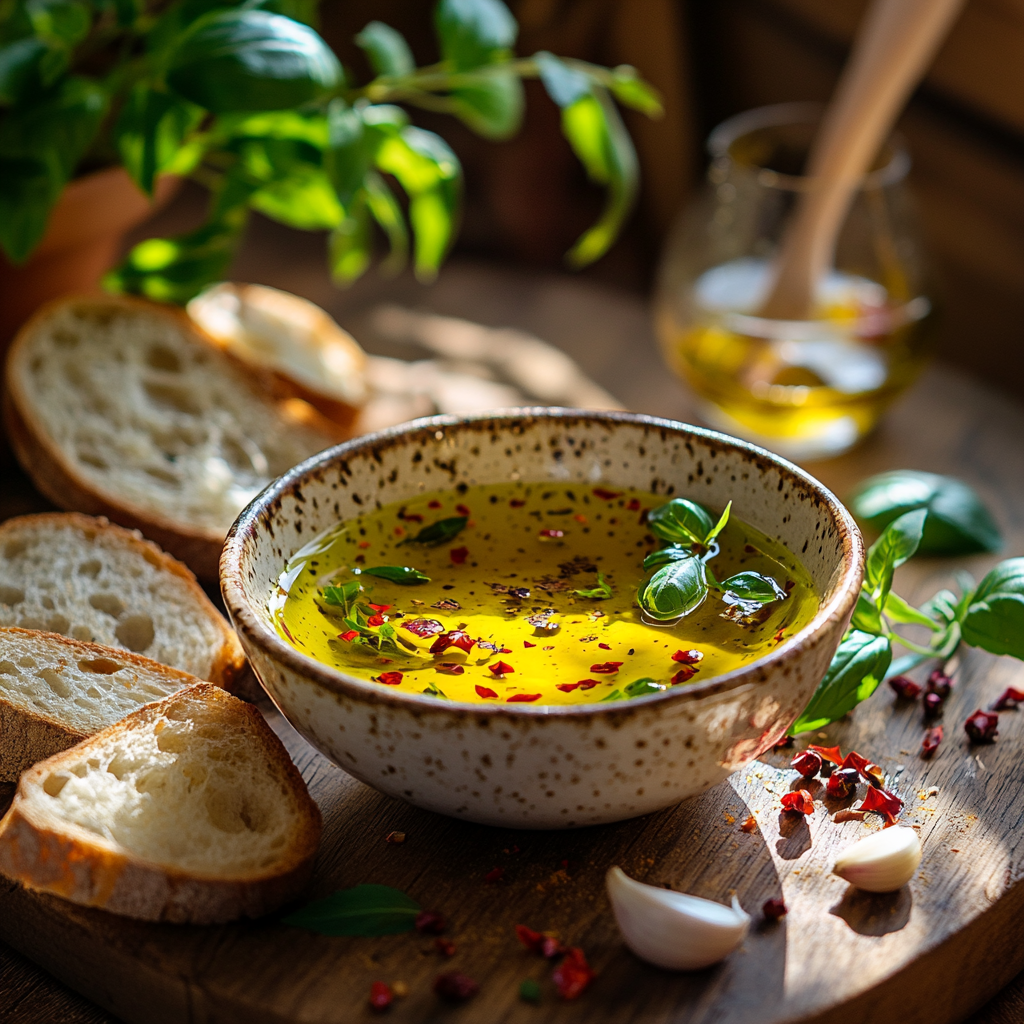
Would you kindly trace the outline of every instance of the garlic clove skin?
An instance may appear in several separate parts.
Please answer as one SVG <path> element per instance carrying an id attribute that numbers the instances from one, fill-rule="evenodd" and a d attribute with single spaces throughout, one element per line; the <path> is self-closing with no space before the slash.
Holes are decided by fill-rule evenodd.
<path id="1" fill-rule="evenodd" d="M 869 892 L 882 893 L 894 892 L 907 883 L 914 874 L 921 860 L 922 852 L 919 837 L 914 829 L 902 826 L 895 826 L 881 830 L 855 843 L 836 858 L 833 870 L 835 874 L 858 888 Z"/>
<path id="2" fill-rule="evenodd" d="M 718 963 L 740 944 L 749 929 L 750 919 L 734 896 L 731 908 L 713 901 L 641 883 L 629 877 L 618 867 L 611 867 L 606 876 L 606 886 L 618 926 L 627 946 L 641 959 L 668 970 L 698 970 Z"/>

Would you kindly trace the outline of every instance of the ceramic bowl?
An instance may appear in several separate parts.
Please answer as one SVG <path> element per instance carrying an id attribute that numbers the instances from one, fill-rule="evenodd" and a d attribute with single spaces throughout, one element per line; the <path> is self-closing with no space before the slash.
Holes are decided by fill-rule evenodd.
<path id="1" fill-rule="evenodd" d="M 432 417 L 348 442 L 314 456 L 269 486 L 242 513 L 229 533 L 220 564 L 225 604 L 255 672 L 281 713 L 319 751 L 350 774 L 385 793 L 424 808 L 481 823 L 518 828 L 575 827 L 630 818 L 663 808 L 711 787 L 776 743 L 804 707 L 827 668 L 852 613 L 863 571 L 863 540 L 850 514 L 827 489 L 795 465 L 750 444 L 701 428 L 639 415 L 527 408 L 471 417 Z M 279 639 L 267 603 L 286 561 L 313 537 L 360 512 L 426 491 L 513 480 L 550 481 L 645 489 L 667 497 L 686 496 L 720 509 L 731 498 L 741 518 L 783 543 L 801 558 L 822 596 L 820 610 L 808 625 L 763 658 L 726 674 L 629 701 L 568 706 L 466 704 L 395 691 L 322 665 Z"/>

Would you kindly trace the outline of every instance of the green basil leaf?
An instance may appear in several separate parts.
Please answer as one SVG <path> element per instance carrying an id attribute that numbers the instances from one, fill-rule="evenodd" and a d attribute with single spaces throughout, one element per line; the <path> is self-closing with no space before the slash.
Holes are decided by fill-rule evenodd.
<path id="1" fill-rule="evenodd" d="M 510 72 L 490 72 L 477 83 L 456 87 L 451 94 L 452 112 L 477 134 L 495 141 L 505 140 L 516 134 L 522 123 L 525 106 L 525 95 L 522 83 L 518 75 Z"/>
<path id="2" fill-rule="evenodd" d="M 380 76 L 401 77 L 409 74 L 415 70 L 415 60 L 405 39 L 398 31 L 377 20 L 369 22 L 355 38 L 356 44 L 365 52 L 373 70 Z"/>
<path id="3" fill-rule="evenodd" d="M 540 51 L 534 57 L 542 82 L 550 98 L 561 108 L 569 107 L 579 100 L 591 94 L 591 79 L 585 74 L 548 51 Z"/>
<path id="4" fill-rule="evenodd" d="M 361 589 L 359 581 L 355 580 L 344 583 L 340 586 L 328 586 L 323 589 L 324 600 L 327 605 L 340 607 L 348 614 Z"/>
<path id="5" fill-rule="evenodd" d="M 333 100 L 328 110 L 329 131 L 329 148 L 325 156 L 325 166 L 341 204 L 347 209 L 351 206 L 354 196 L 363 188 L 367 172 L 371 166 L 371 142 L 366 133 L 364 123 L 358 111 L 344 105 L 342 100 Z"/>
<path id="6" fill-rule="evenodd" d="M 851 620 L 851 628 L 877 635 L 884 633 L 881 612 L 876 603 L 862 589 L 858 595 L 858 599 Z"/>
<path id="7" fill-rule="evenodd" d="M 152 195 L 156 174 L 174 160 L 186 136 L 198 127 L 204 115 L 202 109 L 175 96 L 154 90 L 150 83 L 142 83 L 133 89 L 126 100 L 114 130 L 115 141 L 125 168 L 143 191 Z"/>
<path id="8" fill-rule="evenodd" d="M 1008 654 L 1024 660 L 1024 558 L 1018 557 L 1001 562 L 983 578 L 962 620 L 962 633 L 964 641 L 995 654 Z"/>
<path id="9" fill-rule="evenodd" d="M 636 69 L 628 65 L 620 65 L 614 69 L 611 87 L 612 93 L 619 102 L 650 117 L 661 117 L 664 111 L 660 95 L 651 85 L 640 78 Z"/>
<path id="10" fill-rule="evenodd" d="M 737 601 L 746 602 L 755 602 L 762 605 L 785 599 L 788 595 L 773 578 L 751 571 L 744 571 L 729 578 L 719 584 L 721 588 L 734 597 Z"/>
<path id="11" fill-rule="evenodd" d="M 16 40 L 0 47 L 0 103 L 14 104 L 41 87 L 40 63 L 50 49 L 42 39 L 31 37 Z"/>
<path id="12" fill-rule="evenodd" d="M 471 70 L 505 57 L 514 45 L 518 34 L 518 26 L 508 7 L 499 0 L 441 0 L 435 9 L 434 20 L 443 58 L 452 64 L 455 70 Z"/>
<path id="13" fill-rule="evenodd" d="M 142 6 L 143 0 L 111 0 L 111 5 L 115 11 L 118 25 L 122 27 L 128 27 L 134 24 L 139 15 L 142 11 Z"/>
<path id="14" fill-rule="evenodd" d="M 840 718 L 873 693 L 885 676 L 892 657 L 891 645 L 888 638 L 854 629 L 848 632 L 841 642 L 825 676 L 804 711 L 789 729 L 789 734 L 794 735 L 820 728 Z"/>
<path id="15" fill-rule="evenodd" d="M 603 574 L 598 571 L 598 581 L 596 587 L 587 589 L 578 589 L 574 592 L 579 596 L 584 598 L 602 600 L 611 598 L 614 594 L 613 588 L 607 582 Z"/>
<path id="16" fill-rule="evenodd" d="M 704 538 L 703 543 L 705 547 L 710 547 L 713 542 L 725 527 L 729 521 L 732 503 L 731 499 L 723 511 L 719 519 L 709 533 Z"/>
<path id="17" fill-rule="evenodd" d="M 364 184 L 367 209 L 388 238 L 390 249 L 389 255 L 381 265 L 382 272 L 395 274 L 402 270 L 408 258 L 409 242 L 408 232 L 402 210 L 390 188 L 384 180 L 376 171 L 370 170 L 366 175 Z"/>
<path id="18" fill-rule="evenodd" d="M 626 698 L 634 698 L 664 691 L 669 688 L 667 684 L 659 683 L 653 679 L 644 677 L 636 680 L 625 687 L 624 691 Z"/>
<path id="19" fill-rule="evenodd" d="M 653 552 L 644 558 L 643 567 L 645 571 L 655 568 L 668 563 L 692 557 L 692 553 L 689 548 L 675 544 L 666 547 Z"/>
<path id="20" fill-rule="evenodd" d="M 955 594 L 947 589 L 943 589 L 938 592 L 921 606 L 921 611 L 925 614 L 936 618 L 947 624 L 958 620 L 957 608 L 958 600 Z"/>
<path id="21" fill-rule="evenodd" d="M 77 0 L 27 0 L 25 7 L 36 35 L 44 39 L 70 49 L 85 38 L 92 24 L 92 14 L 88 5 Z"/>
<path id="22" fill-rule="evenodd" d="M 290 18 L 260 10 L 210 11 L 192 25 L 176 45 L 168 59 L 167 82 L 178 94 L 214 112 L 279 110 L 299 106 L 338 88 L 343 82 L 343 71 L 332 51 L 314 30 Z"/>
<path id="23" fill-rule="evenodd" d="M 651 532 L 660 538 L 678 544 L 703 544 L 704 539 L 713 529 L 714 522 L 709 512 L 702 506 L 686 499 L 676 498 L 666 504 L 653 509 L 648 515 L 648 526 Z"/>
<path id="24" fill-rule="evenodd" d="M 465 527 L 468 521 L 468 516 L 458 516 L 439 520 L 421 529 L 415 536 L 407 538 L 400 543 L 408 543 L 438 545 L 448 542 L 460 533 Z"/>
<path id="25" fill-rule="evenodd" d="M 937 632 L 942 630 L 942 625 L 924 611 L 916 609 L 897 594 L 890 591 L 885 600 L 884 613 L 891 620 L 898 623 L 922 625 Z"/>
<path id="26" fill-rule="evenodd" d="M 999 551 L 1002 545 L 1002 539 L 997 525 L 973 489 L 958 479 L 925 472 L 902 470 L 873 476 L 861 484 L 850 500 L 851 509 L 860 521 L 871 527 L 880 530 L 900 515 L 915 509 L 926 509 L 928 513 L 918 553 L 951 555 Z"/>
<path id="27" fill-rule="evenodd" d="M 368 575 L 384 579 L 388 581 L 403 585 L 416 585 L 431 582 L 429 577 L 415 568 L 392 566 L 369 567 L 361 570 L 361 575 Z"/>
<path id="28" fill-rule="evenodd" d="M 904 514 L 890 523 L 876 542 L 868 549 L 864 585 L 881 606 L 885 599 L 891 587 L 894 571 L 911 558 L 918 549 L 927 513 L 923 508 Z"/>
<path id="29" fill-rule="evenodd" d="M 267 10 L 290 18 L 316 29 L 319 23 L 319 9 L 321 0 L 247 0 L 247 6 L 251 9 L 258 9 Z"/>
<path id="30" fill-rule="evenodd" d="M 430 682 L 422 692 L 425 694 L 442 699 L 451 700 L 434 682 Z"/>
<path id="31" fill-rule="evenodd" d="M 692 556 L 686 559 L 672 562 L 657 570 L 650 580 L 645 583 L 638 594 L 639 605 L 646 614 L 659 621 L 672 621 L 689 614 L 702 604 L 708 592 L 704 562 L 699 558 Z"/>
<path id="32" fill-rule="evenodd" d="M 615 688 L 611 693 L 600 699 L 600 702 L 613 701 L 623 699 L 623 695 L 621 691 Z"/>
<path id="33" fill-rule="evenodd" d="M 347 285 L 359 278 L 370 264 L 372 239 L 370 216 L 363 194 L 358 194 L 344 218 L 331 234 L 329 241 L 329 259 L 333 280 L 340 285 Z"/>
<path id="34" fill-rule="evenodd" d="M 311 231 L 335 228 L 341 223 L 345 215 L 334 189 L 323 170 L 298 164 L 287 177 L 270 183 L 254 192 L 250 200 L 251 207 L 274 220 L 296 229 Z"/>
<path id="35" fill-rule="evenodd" d="M 397 934 L 412 930 L 421 906 L 404 892 L 384 885 L 365 884 L 336 892 L 329 896 L 312 902 L 280 919 L 284 924 L 331 936 L 354 936 L 367 937 Z"/>

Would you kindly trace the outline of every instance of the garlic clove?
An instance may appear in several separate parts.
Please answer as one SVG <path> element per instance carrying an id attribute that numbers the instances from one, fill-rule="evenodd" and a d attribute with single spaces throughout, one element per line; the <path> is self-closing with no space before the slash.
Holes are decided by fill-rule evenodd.
<path id="1" fill-rule="evenodd" d="M 896 891 L 909 881 L 919 865 L 922 855 L 921 845 L 916 831 L 910 827 L 894 826 L 882 830 L 855 843 L 837 857 L 833 869 L 834 873 L 858 888 L 870 892 L 884 893 Z"/>
<path id="2" fill-rule="evenodd" d="M 629 877 L 618 867 L 611 867 L 606 876 L 606 886 L 616 920 L 627 946 L 640 958 L 660 967 L 671 970 L 698 970 L 719 962 L 738 946 L 748 931 L 750 919 L 734 896 L 731 908 L 713 901 L 641 883 Z"/>

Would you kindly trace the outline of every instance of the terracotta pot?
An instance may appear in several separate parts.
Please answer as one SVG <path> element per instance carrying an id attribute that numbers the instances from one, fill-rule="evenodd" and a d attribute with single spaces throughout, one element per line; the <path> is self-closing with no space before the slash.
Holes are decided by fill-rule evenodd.
<path id="1" fill-rule="evenodd" d="M 155 198 L 151 200 L 140 191 L 123 168 L 113 167 L 77 178 L 68 185 L 53 211 L 44 238 L 26 263 L 14 266 L 0 253 L 0 350 L 4 349 L 20 326 L 36 308 L 45 302 L 65 294 L 95 290 L 105 272 L 115 263 L 123 235 L 170 201 L 181 185 L 181 179 L 166 177 L 158 181 Z"/>

